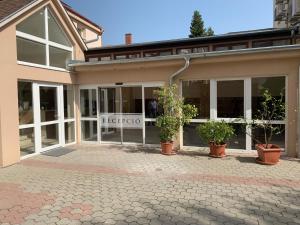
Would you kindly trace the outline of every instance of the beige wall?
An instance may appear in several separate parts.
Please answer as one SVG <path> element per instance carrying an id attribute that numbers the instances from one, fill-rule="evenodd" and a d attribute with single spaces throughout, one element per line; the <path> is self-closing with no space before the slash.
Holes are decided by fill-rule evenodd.
<path id="1" fill-rule="evenodd" d="M 192 59 L 189 69 L 179 76 L 175 82 L 182 80 L 190 80 L 228 78 L 261 77 L 270 76 L 281 76 L 283 75 L 288 77 L 288 106 L 287 147 L 287 154 L 295 158 L 297 150 L 297 122 L 298 106 L 297 97 L 298 93 L 300 56 L 300 52 L 283 52 L 274 54 L 267 53 L 261 54 L 253 54 L 241 56 L 236 56 L 218 57 L 202 59 Z M 77 76 L 76 80 L 77 84 L 112 84 L 118 82 L 157 82 L 159 81 L 168 82 L 169 76 L 184 65 L 184 60 L 178 60 L 171 62 L 154 62 L 113 65 L 99 66 L 93 66 L 86 68 L 78 68 Z"/>
<path id="2" fill-rule="evenodd" d="M 51 70 L 32 67 L 27 66 L 17 65 L 16 46 L 16 25 L 21 21 L 19 20 L 13 22 L 0 31 L 0 47 L 1 51 L 0 58 L 1 69 L 0 84 L 0 122 L 0 166 L 7 166 L 15 163 L 20 160 L 19 142 L 18 115 L 18 100 L 17 83 L 18 79 L 22 79 L 36 81 L 60 83 L 64 83 L 69 84 L 74 82 L 75 77 L 68 72 L 62 72 Z M 83 52 L 73 37 L 67 25 L 63 21 L 62 25 L 66 28 L 67 33 L 71 39 L 74 45 L 76 59 L 83 59 Z M 24 18 L 30 15 L 42 7 L 50 2 L 46 1 L 43 4 L 36 7 L 27 14 Z M 55 5 L 51 1 L 51 5 L 56 13 L 58 12 Z M 63 20 L 62 17 L 58 16 L 61 21 Z"/>

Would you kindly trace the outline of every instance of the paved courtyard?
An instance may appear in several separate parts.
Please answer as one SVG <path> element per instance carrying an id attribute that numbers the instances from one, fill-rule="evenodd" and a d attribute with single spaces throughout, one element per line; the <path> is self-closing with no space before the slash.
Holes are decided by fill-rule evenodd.
<path id="1" fill-rule="evenodd" d="M 254 164 L 255 154 L 233 154 L 223 159 L 213 159 L 206 156 L 205 152 L 186 152 L 176 156 L 168 157 L 161 155 L 157 150 L 149 149 L 138 149 L 134 147 L 100 146 L 74 146 L 67 149 L 56 150 L 42 155 L 25 160 L 18 164 L 4 169 L 0 169 L 0 224 L 22 225 L 69 224 L 87 225 L 96 224 L 115 224 L 119 225 L 128 224 L 175 224 L 244 224 L 248 225 L 257 224 L 300 224 L 300 161 L 295 159 L 282 159 L 279 165 L 270 167 Z"/>

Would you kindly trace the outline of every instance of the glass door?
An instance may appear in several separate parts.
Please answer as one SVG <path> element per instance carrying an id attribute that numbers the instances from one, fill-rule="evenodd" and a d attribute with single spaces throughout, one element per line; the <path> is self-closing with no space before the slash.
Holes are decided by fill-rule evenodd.
<path id="1" fill-rule="evenodd" d="M 38 109 L 39 111 L 39 117 L 40 126 L 39 124 L 40 138 L 39 143 L 41 151 L 49 150 L 60 146 L 61 142 L 61 125 L 60 121 L 61 117 L 61 109 L 60 104 L 61 104 L 59 96 L 59 86 L 52 85 L 50 86 L 43 85 L 39 85 L 38 91 L 39 99 L 38 103 L 39 105 Z"/>
<path id="2" fill-rule="evenodd" d="M 121 88 L 119 87 L 114 87 L 110 88 L 99 88 L 99 105 L 100 119 L 101 137 L 101 141 L 104 142 L 110 142 L 121 143 L 123 134 L 122 130 L 121 123 L 117 122 L 121 117 L 122 113 L 121 106 Z"/>

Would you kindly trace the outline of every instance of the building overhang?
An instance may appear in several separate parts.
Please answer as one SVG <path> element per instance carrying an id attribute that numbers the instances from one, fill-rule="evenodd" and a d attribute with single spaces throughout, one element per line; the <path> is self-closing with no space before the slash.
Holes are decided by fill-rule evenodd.
<path id="1" fill-rule="evenodd" d="M 295 45 L 291 45 L 271 47 L 256 48 L 235 50 L 225 51 L 216 51 L 210 52 L 189 54 L 179 55 L 161 56 L 145 58 L 127 59 L 106 61 L 88 62 L 71 62 L 68 66 L 74 71 L 100 70 L 109 68 L 113 69 L 117 66 L 136 67 L 147 67 L 147 65 L 156 66 L 163 65 L 167 66 L 172 65 L 182 64 L 182 59 L 189 58 L 192 60 L 193 64 L 204 63 L 224 62 L 229 61 L 234 61 L 253 60 L 264 59 L 285 58 L 300 57 L 300 44 Z"/>

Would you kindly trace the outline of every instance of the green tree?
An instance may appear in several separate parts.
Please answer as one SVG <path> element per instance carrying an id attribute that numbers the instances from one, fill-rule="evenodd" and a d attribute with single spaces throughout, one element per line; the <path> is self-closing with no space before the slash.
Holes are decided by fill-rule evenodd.
<path id="1" fill-rule="evenodd" d="M 214 32 L 212 28 L 210 26 L 207 30 L 206 27 L 205 29 L 204 22 L 200 13 L 197 9 L 196 11 L 194 11 L 193 17 L 191 23 L 190 29 L 190 33 L 189 37 L 191 38 L 207 36 L 211 36 L 214 35 Z"/>
<path id="2" fill-rule="evenodd" d="M 210 27 L 208 27 L 206 32 L 206 36 L 213 36 L 214 34 L 214 30 Z"/>

